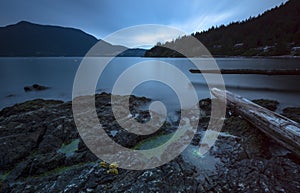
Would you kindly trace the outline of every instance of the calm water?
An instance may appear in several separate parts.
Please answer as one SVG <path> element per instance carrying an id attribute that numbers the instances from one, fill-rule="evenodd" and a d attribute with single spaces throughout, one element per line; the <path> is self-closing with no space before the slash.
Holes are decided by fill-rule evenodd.
<path id="1" fill-rule="evenodd" d="M 77 69 L 80 66 L 81 58 L 65 58 L 0 58 L 0 109 L 4 107 L 8 106 L 31 99 L 38 98 L 50 99 L 71 100 L 73 82 Z M 257 99 L 261 98 L 278 100 L 281 104 L 281 108 L 288 106 L 300 106 L 300 76 L 273 76 L 251 75 L 223 75 L 227 90 L 231 91 L 251 99 Z M 194 87 L 196 88 L 199 99 L 210 97 L 206 83 L 201 74 L 191 74 L 188 70 L 194 67 L 187 59 L 170 59 L 128 58 L 115 58 L 109 65 L 99 79 L 96 92 L 110 92 L 115 81 L 122 72 L 134 64 L 145 61 L 151 61 L 158 60 L 170 63 L 180 69 L 189 79 Z M 226 69 L 254 68 L 257 69 L 272 69 L 276 68 L 291 69 L 300 68 L 300 59 L 256 59 L 234 58 L 220 58 L 216 60 L 219 67 Z M 174 92 L 170 87 L 158 82 L 150 81 L 142 84 L 134 89 L 133 94 L 140 96 L 145 96 L 155 100 L 159 100 L 166 104 L 169 110 L 173 110 L 179 107 L 178 100 Z M 143 70 L 138 72 L 140 76 L 146 73 L 157 73 L 163 76 L 173 76 L 168 72 L 164 71 L 164 68 L 155 68 L 150 64 L 144 64 Z M 51 87 L 49 90 L 36 92 L 24 92 L 23 87 L 31 85 L 35 83 Z M 196 59 L 200 62 L 206 63 L 209 59 Z"/>

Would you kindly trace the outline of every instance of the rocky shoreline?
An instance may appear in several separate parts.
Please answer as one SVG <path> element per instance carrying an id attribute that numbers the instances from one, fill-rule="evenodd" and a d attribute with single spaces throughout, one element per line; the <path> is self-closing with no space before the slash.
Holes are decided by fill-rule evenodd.
<path id="1" fill-rule="evenodd" d="M 204 131 L 206 130 L 210 116 L 210 99 L 201 100 L 199 104 L 202 111 L 197 131 L 191 144 L 183 153 L 172 161 L 162 166 L 152 169 L 141 171 L 118 169 L 118 174 L 107 173 L 107 169 L 98 165 L 101 161 L 86 147 L 79 135 L 73 119 L 71 102 L 37 99 L 5 108 L 0 113 L 0 192 L 300 192 L 300 159 L 274 142 L 229 109 L 222 132 L 214 146 L 205 157 L 199 157 L 193 149 L 197 147 Z M 176 120 L 174 123 L 166 122 L 161 129 L 149 136 L 140 136 L 131 134 L 121 129 L 114 119 L 110 104 L 110 94 L 103 93 L 96 96 L 96 109 L 101 123 L 105 126 L 105 130 L 110 137 L 120 144 L 132 149 L 150 138 L 169 134 L 176 130 Z M 143 97 L 131 96 L 130 105 L 131 113 L 141 122 L 146 122 L 150 117 L 148 112 L 139 108 L 151 101 Z M 300 122 L 300 108 L 287 108 L 282 111 L 283 115 L 296 121 Z M 274 111 L 279 103 L 275 101 L 257 100 L 255 102 Z"/>

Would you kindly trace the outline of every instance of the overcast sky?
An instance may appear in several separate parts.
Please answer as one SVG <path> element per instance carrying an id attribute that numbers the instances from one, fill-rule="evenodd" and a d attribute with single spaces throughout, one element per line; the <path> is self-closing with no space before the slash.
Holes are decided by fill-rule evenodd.
<path id="1" fill-rule="evenodd" d="M 146 0 L 53 0 L 0 0 L 0 26 L 4 26 L 24 20 L 35 23 L 57 25 L 77 28 L 82 30 L 99 38 L 103 38 L 112 33 L 123 28 L 144 24 L 156 24 L 173 26 L 189 34 L 193 32 L 205 30 L 212 26 L 216 26 L 246 19 L 251 16 L 255 16 L 275 6 L 287 1 L 288 0 Z M 166 31 L 161 30 L 160 35 L 148 41 L 147 44 L 154 44 L 159 41 L 169 40 L 178 36 L 180 34 L 171 34 Z M 146 42 L 140 42 L 141 45 Z M 133 45 L 126 45 L 130 47 Z"/>

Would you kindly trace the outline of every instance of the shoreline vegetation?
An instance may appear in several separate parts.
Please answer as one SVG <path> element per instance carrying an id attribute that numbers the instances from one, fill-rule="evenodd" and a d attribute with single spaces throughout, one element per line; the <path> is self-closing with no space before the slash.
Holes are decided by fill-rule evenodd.
<path id="1" fill-rule="evenodd" d="M 289 55 L 296 56 L 300 56 L 300 22 L 298 18 L 300 18 L 300 2 L 297 0 L 290 0 L 283 4 L 255 17 L 251 17 L 244 21 L 233 22 L 228 25 L 215 26 L 205 31 L 193 33 L 190 35 L 185 35 L 174 40 L 163 43 L 159 42 L 152 48 L 145 53 L 145 56 L 152 57 L 184 57 L 179 53 L 187 53 L 180 50 L 190 50 L 189 53 L 192 56 L 199 56 L 200 51 L 197 45 L 192 45 L 188 42 L 194 42 L 194 39 L 199 40 L 210 52 L 214 56 L 250 56 L 259 57 L 263 56 L 279 57 Z"/>
<path id="2" fill-rule="evenodd" d="M 177 191 L 188 192 L 211 191 L 215 192 L 250 191 L 256 190 L 263 192 L 267 190 L 271 192 L 281 191 L 288 192 L 297 192 L 300 184 L 300 161 L 295 155 L 279 145 L 238 115 L 232 109 L 228 109 L 222 132 L 213 148 L 203 156 L 199 156 L 197 150 L 202 137 L 207 128 L 210 118 L 211 99 L 204 99 L 199 101 L 199 106 L 201 110 L 201 115 L 198 125 L 198 129 L 189 147 L 179 156 L 172 161 L 162 166 L 152 169 L 140 171 L 125 170 L 118 168 L 118 174 L 108 173 L 106 168 L 100 166 L 101 160 L 94 156 L 86 146 L 78 133 L 73 118 L 71 101 L 67 102 L 52 100 L 36 99 L 5 108 L 0 111 L 0 135 L 1 139 L 0 154 L 0 192 L 22 192 L 27 191 L 55 192 L 64 191 L 113 192 L 130 190 L 134 192 L 147 191 L 159 191 L 172 192 Z M 128 148 L 137 149 L 144 147 L 150 148 L 160 144 L 160 136 L 169 136 L 177 129 L 177 121 L 167 122 L 155 133 L 147 136 L 139 136 L 128 132 L 120 127 L 114 118 L 110 104 L 111 94 L 103 93 L 95 96 L 98 117 L 108 136 L 118 143 Z M 144 97 L 130 96 L 130 111 L 139 122 L 146 122 L 150 117 L 150 113 L 139 108 L 152 101 Z M 300 108 L 291 107 L 283 110 L 281 114 L 295 121 L 300 122 Z M 254 102 L 272 111 L 276 111 L 279 102 L 261 99 Z M 101 140 L 101 136 L 97 137 Z M 101 147 L 105 149 L 109 147 Z"/>

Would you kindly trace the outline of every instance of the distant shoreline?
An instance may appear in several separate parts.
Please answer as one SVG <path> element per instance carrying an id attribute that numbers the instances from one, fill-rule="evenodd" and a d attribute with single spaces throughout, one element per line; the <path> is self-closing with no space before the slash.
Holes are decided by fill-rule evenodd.
<path id="1" fill-rule="evenodd" d="M 241 59 L 245 58 L 249 58 L 266 59 L 299 59 L 300 57 L 300 56 L 285 55 L 279 56 L 232 56 L 220 55 L 216 55 L 218 56 L 208 57 L 210 56 L 194 57 L 189 57 L 192 58 L 241 58 Z M 164 56 L 156 57 L 149 57 L 145 56 L 141 58 L 186 58 L 184 57 L 162 57 Z"/>
<path id="2" fill-rule="evenodd" d="M 287 55 L 283 55 L 281 56 L 214 56 L 214 58 L 256 58 L 260 59 L 261 57 L 261 59 L 268 58 L 275 59 L 273 58 L 285 59 L 289 59 L 298 58 L 296 59 L 300 58 L 300 56 Z"/>
<path id="3" fill-rule="evenodd" d="M 222 55 L 218 55 L 216 56 L 210 57 L 206 56 L 198 57 L 190 57 L 193 58 L 241 58 L 241 59 L 245 58 L 249 58 L 266 59 L 300 59 L 300 56 L 285 55 L 279 56 L 230 56 Z M 83 58 L 86 56 L 0 56 L 0 60 L 2 58 Z M 184 57 L 156 57 L 138 56 L 116 56 L 114 57 L 120 58 L 186 58 Z M 112 57 L 114 56 L 88 56 L 91 57 Z"/>

